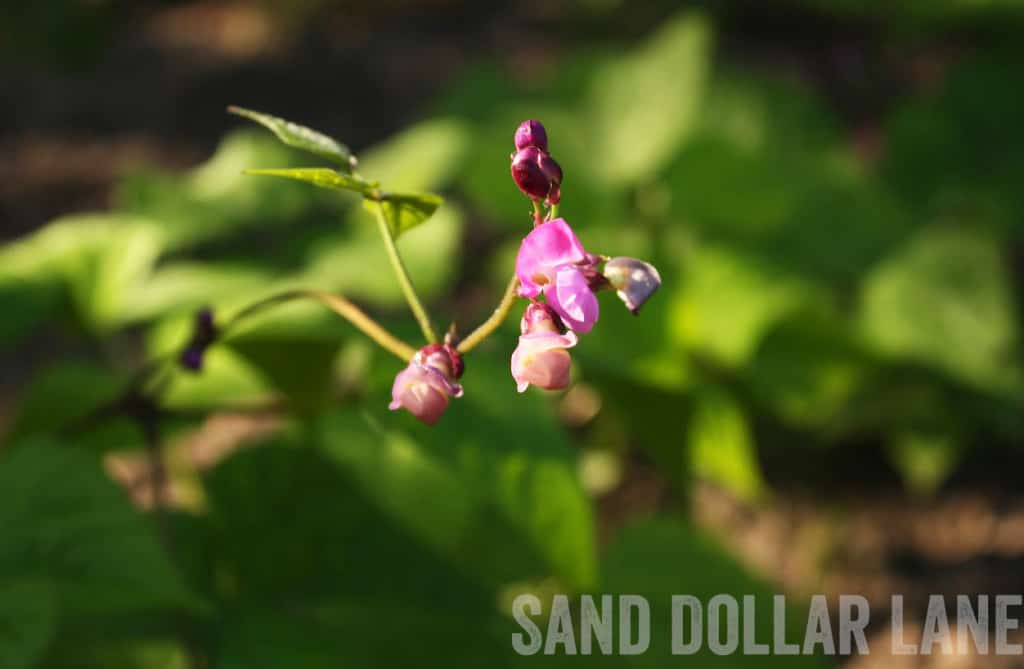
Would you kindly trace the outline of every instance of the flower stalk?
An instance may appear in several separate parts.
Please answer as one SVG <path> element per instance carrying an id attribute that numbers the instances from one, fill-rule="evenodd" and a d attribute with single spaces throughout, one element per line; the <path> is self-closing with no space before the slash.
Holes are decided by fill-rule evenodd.
<path id="1" fill-rule="evenodd" d="M 359 330 L 379 345 L 405 362 L 409 361 L 416 353 L 416 349 L 396 337 L 350 301 L 339 295 L 311 289 L 298 289 L 277 294 L 259 301 L 245 308 L 233 316 L 225 325 L 221 331 L 221 336 L 247 318 L 270 307 L 297 299 L 311 299 L 315 300 L 348 321 Z"/>
<path id="2" fill-rule="evenodd" d="M 422 331 L 427 343 L 438 343 L 439 339 L 433 327 L 429 316 L 419 298 L 408 272 L 397 248 L 394 238 L 388 225 L 387 215 L 383 205 L 383 196 L 378 196 L 375 200 L 375 214 L 390 262 L 401 287 L 406 300 Z"/>
<path id="3" fill-rule="evenodd" d="M 463 354 L 468 352 L 484 341 L 488 337 L 504 322 L 515 303 L 518 296 L 519 281 L 517 277 L 513 275 L 498 305 L 491 316 L 460 342 L 457 347 L 458 352 Z"/>

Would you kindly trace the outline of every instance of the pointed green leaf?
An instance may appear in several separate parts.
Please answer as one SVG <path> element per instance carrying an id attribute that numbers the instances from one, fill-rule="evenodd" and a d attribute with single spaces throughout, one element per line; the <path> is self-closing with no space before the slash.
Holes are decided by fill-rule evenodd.
<path id="1" fill-rule="evenodd" d="M 384 195 L 381 203 L 384 209 L 387 223 L 393 237 L 397 238 L 402 234 L 426 221 L 437 209 L 444 202 L 442 197 L 426 193 L 392 193 Z M 373 213 L 377 205 L 376 201 L 366 200 L 363 205 Z"/>
<path id="2" fill-rule="evenodd" d="M 246 169 L 244 174 L 255 175 L 276 176 L 311 183 L 321 187 L 339 190 L 346 190 L 356 192 L 365 196 L 370 194 L 376 186 L 360 178 L 346 174 L 342 174 L 332 169 L 326 168 L 292 168 L 288 169 Z"/>
<path id="3" fill-rule="evenodd" d="M 336 162 L 340 165 L 343 172 L 350 174 L 356 161 L 350 149 L 345 145 L 330 137 L 310 128 L 273 116 L 231 105 L 227 110 L 233 114 L 247 118 L 260 124 L 272 131 L 284 144 L 309 152 Z"/>
<path id="4" fill-rule="evenodd" d="M 594 138 L 602 145 L 602 159 L 595 164 L 604 183 L 621 185 L 635 183 L 649 177 L 662 167 L 695 128 L 709 68 L 712 37 L 710 24 L 702 15 L 686 13 L 666 22 L 647 42 L 634 51 L 599 69 L 593 78 L 587 108 L 591 110 Z"/>

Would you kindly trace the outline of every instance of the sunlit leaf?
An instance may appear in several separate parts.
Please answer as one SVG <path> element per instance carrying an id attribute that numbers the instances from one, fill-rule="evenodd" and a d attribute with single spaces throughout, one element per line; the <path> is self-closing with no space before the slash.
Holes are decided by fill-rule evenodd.
<path id="1" fill-rule="evenodd" d="M 782 267 L 766 263 L 755 256 L 735 252 L 725 246 L 706 244 L 696 250 L 689 265 L 684 271 L 680 288 L 667 307 L 672 311 L 672 332 L 676 340 L 690 349 L 711 355 L 727 364 L 739 364 L 748 360 L 768 327 L 793 310 L 822 298 L 820 286 L 802 280 L 785 271 Z"/>
<path id="2" fill-rule="evenodd" d="M 360 178 L 347 174 L 343 174 L 328 168 L 298 168 L 276 169 L 251 168 L 245 170 L 244 173 L 250 175 L 275 176 L 310 183 L 325 188 L 350 191 L 359 193 L 365 196 L 371 194 L 374 189 L 374 185 Z"/>
<path id="3" fill-rule="evenodd" d="M 350 298 L 369 301 L 376 305 L 397 306 L 404 303 L 403 293 L 392 271 L 376 225 L 369 212 L 360 208 L 353 211 L 353 224 L 341 227 L 336 235 L 323 239 L 312 249 L 306 270 L 302 277 L 304 283 L 342 292 Z M 429 225 L 421 225 L 406 232 L 397 242 L 397 246 L 421 296 L 428 299 L 440 295 L 456 278 L 453 268 L 462 239 L 465 223 L 461 210 L 455 206 L 445 203 L 433 216 Z"/>
<path id="4" fill-rule="evenodd" d="M 887 356 L 902 357 L 929 364 L 971 384 L 996 392 L 1007 392 L 1020 387 L 1022 375 L 1018 354 L 1019 334 L 1011 284 L 1000 248 L 990 236 L 962 228 L 934 226 L 924 230 L 882 264 L 866 278 L 862 294 L 861 328 L 869 342 Z"/>
<path id="5" fill-rule="evenodd" d="M 447 184 L 462 169 L 464 157 L 471 147 L 471 137 L 463 122 L 451 119 L 432 119 L 415 124 L 365 152 L 361 159 L 360 172 L 379 182 L 389 191 L 419 192 L 436 190 Z"/>
<path id="6" fill-rule="evenodd" d="M 270 130 L 285 144 L 317 155 L 331 160 L 339 164 L 341 170 L 346 173 L 351 173 L 354 162 L 354 157 L 349 148 L 336 140 L 317 131 L 281 118 L 231 105 L 229 112 L 252 120 L 262 125 Z"/>
<path id="7" fill-rule="evenodd" d="M 441 197 L 430 194 L 415 194 L 387 193 L 381 202 L 369 200 L 364 200 L 364 206 L 370 213 L 375 213 L 378 206 L 383 207 L 385 219 L 392 236 L 396 238 L 427 220 L 444 201 Z"/>
<path id="8" fill-rule="evenodd" d="M 744 410 L 728 393 L 720 389 L 705 387 L 697 394 L 694 410 L 690 417 L 687 429 L 688 443 L 693 473 L 697 476 L 718 483 L 739 497 L 750 501 L 756 499 L 762 492 L 764 486 L 754 440 Z"/>
<path id="9" fill-rule="evenodd" d="M 588 108 L 594 110 L 592 150 L 601 157 L 595 163 L 602 168 L 605 183 L 626 185 L 648 177 L 661 168 L 695 126 L 709 67 L 712 28 L 701 15 L 684 14 L 665 23 L 643 44 L 627 56 L 616 60 L 594 74 Z"/>

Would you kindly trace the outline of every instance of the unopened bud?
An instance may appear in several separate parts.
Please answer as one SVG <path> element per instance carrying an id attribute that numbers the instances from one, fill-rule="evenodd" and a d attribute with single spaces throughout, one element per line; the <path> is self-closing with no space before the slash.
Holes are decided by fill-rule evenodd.
<path id="1" fill-rule="evenodd" d="M 416 359 L 423 364 L 433 367 L 440 371 L 453 380 L 460 378 L 464 372 L 464 363 L 461 356 L 449 343 L 444 344 L 430 344 L 420 349 L 417 354 Z"/>
<path id="2" fill-rule="evenodd" d="M 548 141 L 546 131 L 544 127 L 539 121 L 533 120 L 526 120 L 519 125 L 515 133 L 514 139 L 516 149 L 520 150 L 527 147 L 535 147 L 543 151 L 547 151 L 548 147 Z"/>
<path id="3" fill-rule="evenodd" d="M 565 327 L 556 312 L 547 304 L 540 302 L 531 302 L 527 307 L 521 320 L 521 334 L 533 334 L 551 332 L 560 334 L 565 331 Z"/>
<path id="4" fill-rule="evenodd" d="M 188 344 L 179 357 L 179 362 L 185 369 L 196 372 L 201 371 L 205 352 L 215 340 L 218 334 L 211 309 L 203 308 L 197 312 L 194 318 L 192 334 Z"/>
<path id="5" fill-rule="evenodd" d="M 540 162 L 542 152 L 535 147 L 527 147 L 518 151 L 513 157 L 511 167 L 512 176 L 516 184 L 522 192 L 532 199 L 537 200 L 545 199 L 551 189 L 551 183 L 549 178 L 541 167 Z"/>
<path id="6" fill-rule="evenodd" d="M 603 273 L 608 282 L 616 291 L 618 296 L 632 313 L 637 314 L 640 308 L 661 285 L 661 279 L 657 270 L 653 265 L 637 259 L 624 257 L 610 259 L 605 265 Z"/>
<path id="7" fill-rule="evenodd" d="M 447 408 L 450 397 L 462 397 L 463 389 L 455 380 L 464 371 L 461 356 L 448 345 L 433 344 L 421 348 L 415 355 L 407 367 L 396 376 L 392 390 L 392 401 L 389 405 L 390 410 L 406 409 L 418 419 L 429 425 L 436 423 Z"/>
<path id="8" fill-rule="evenodd" d="M 549 190 L 546 198 L 549 204 L 557 204 L 560 200 L 560 187 L 563 177 L 563 173 L 559 164 L 546 152 L 542 152 L 539 161 L 539 165 L 544 175 L 548 180 L 549 186 Z"/>
<path id="9" fill-rule="evenodd" d="M 568 386 L 570 378 L 571 357 L 567 349 L 576 345 L 578 338 L 574 332 L 565 331 L 558 316 L 547 304 L 533 301 L 527 308 L 521 322 L 522 334 L 511 358 L 511 371 L 519 392 L 524 392 L 530 384 L 549 390 L 561 389 Z"/>

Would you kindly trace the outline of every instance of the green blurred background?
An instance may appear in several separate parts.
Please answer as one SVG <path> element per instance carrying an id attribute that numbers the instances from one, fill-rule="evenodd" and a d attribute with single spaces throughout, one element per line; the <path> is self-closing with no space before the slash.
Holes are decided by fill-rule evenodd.
<path id="1" fill-rule="evenodd" d="M 1011 0 L 719 2 L 400 2 L 132 2 L 55 0 L 0 8 L 0 343 L 0 667 L 202 668 L 597 665 L 618 666 L 938 667 L 942 658 L 887 658 L 890 594 L 905 594 L 912 638 L 931 594 L 1024 593 L 1024 382 L 1021 341 L 1024 266 L 1024 4 Z M 397 189 L 439 191 L 446 205 L 398 243 L 438 322 L 471 327 L 494 308 L 529 220 L 529 206 L 507 174 L 513 130 L 525 117 L 542 119 L 565 174 L 562 210 L 590 251 L 651 259 L 665 283 L 638 319 L 604 294 L 600 324 L 574 351 L 574 383 L 566 393 L 517 393 L 508 371 L 517 318 L 467 359 L 466 391 L 433 430 L 386 408 L 397 362 L 318 307 L 283 306 L 211 351 L 203 375 L 175 374 L 152 406 L 124 406 L 124 392 L 146 360 L 181 348 L 195 308 L 209 304 L 221 315 L 285 287 L 341 290 L 410 341 L 417 337 L 373 224 L 354 197 L 240 173 L 244 168 L 313 164 L 262 130 L 223 113 L 229 103 L 266 111 L 327 132 L 354 147 L 364 174 Z M 759 594 L 759 635 L 770 636 L 770 593 L 787 593 L 798 638 L 809 594 L 862 593 L 872 604 L 872 657 L 669 657 L 669 595 Z M 518 658 L 511 649 L 511 599 L 523 592 L 643 594 L 653 603 L 651 651 L 631 658 Z M 977 657 L 956 666 L 1013 667 L 1012 659 Z"/>

